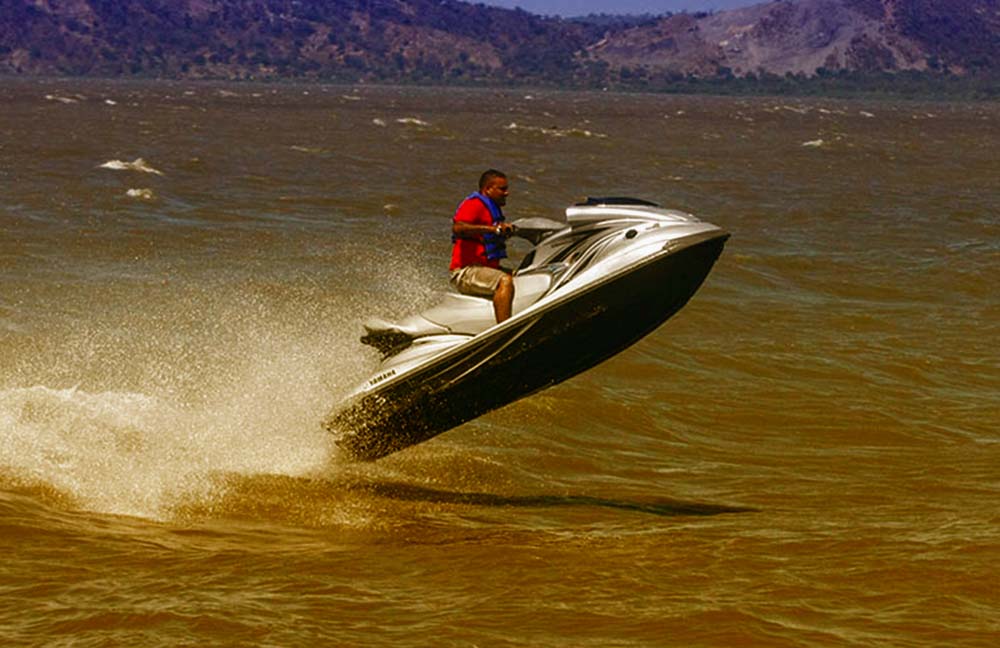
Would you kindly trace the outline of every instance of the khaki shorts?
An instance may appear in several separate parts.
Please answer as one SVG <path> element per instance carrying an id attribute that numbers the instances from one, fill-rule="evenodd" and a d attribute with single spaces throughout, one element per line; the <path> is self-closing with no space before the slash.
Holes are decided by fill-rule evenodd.
<path id="1" fill-rule="evenodd" d="M 492 298 L 501 280 L 507 273 L 499 269 L 482 266 L 468 266 L 451 272 L 451 284 L 462 294 Z"/>

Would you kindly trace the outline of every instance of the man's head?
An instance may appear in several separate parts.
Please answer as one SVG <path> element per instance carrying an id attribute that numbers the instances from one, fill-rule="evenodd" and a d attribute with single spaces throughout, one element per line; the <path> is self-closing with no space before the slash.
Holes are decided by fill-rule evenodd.
<path id="1" fill-rule="evenodd" d="M 504 206 L 509 192 L 509 183 L 506 175 L 502 172 L 495 169 L 489 169 L 481 175 L 479 183 L 479 191 L 498 205 Z"/>

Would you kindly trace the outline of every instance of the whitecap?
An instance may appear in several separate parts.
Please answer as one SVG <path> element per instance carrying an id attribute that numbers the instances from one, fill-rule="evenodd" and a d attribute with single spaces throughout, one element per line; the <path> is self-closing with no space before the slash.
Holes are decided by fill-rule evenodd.
<path id="1" fill-rule="evenodd" d="M 145 188 L 131 188 L 127 190 L 126 195 L 131 198 L 146 200 L 152 200 L 156 197 L 154 193 L 151 189 Z"/>
<path id="2" fill-rule="evenodd" d="M 516 122 L 512 122 L 504 127 L 506 130 L 531 132 L 559 138 L 573 136 L 591 138 L 604 138 L 608 135 L 581 128 L 572 128 L 562 129 L 556 126 L 544 127 L 521 125 Z"/>
<path id="3" fill-rule="evenodd" d="M 404 117 L 396 120 L 399 124 L 418 126 L 422 127 L 429 126 L 430 124 L 418 118 L 412 117 Z"/>
<path id="4" fill-rule="evenodd" d="M 802 143 L 801 146 L 804 147 L 821 147 L 825 143 L 823 139 L 815 139 L 817 140 L 807 141 Z"/>
<path id="5" fill-rule="evenodd" d="M 150 173 L 158 175 L 164 175 L 162 172 L 148 165 L 143 158 L 137 158 L 131 162 L 127 162 L 117 159 L 108 161 L 100 165 L 100 168 L 115 170 L 124 170 L 137 171 L 146 173 Z"/>
<path id="6" fill-rule="evenodd" d="M 387 124 L 383 119 L 378 118 L 374 118 L 372 121 L 373 124 L 380 127 L 384 127 L 388 125 Z"/>
<path id="7" fill-rule="evenodd" d="M 65 104 L 73 104 L 78 103 L 78 99 L 75 98 L 56 95 L 50 95 L 45 95 L 45 99 L 50 101 L 54 101 Z"/>

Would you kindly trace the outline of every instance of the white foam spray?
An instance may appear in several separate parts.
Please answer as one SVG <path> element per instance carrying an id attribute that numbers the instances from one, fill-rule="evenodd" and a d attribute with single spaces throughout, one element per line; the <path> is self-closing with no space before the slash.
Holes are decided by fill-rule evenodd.
<path id="1" fill-rule="evenodd" d="M 127 313 L 115 312 L 87 323 L 88 330 L 65 339 L 66 356 L 39 358 L 34 384 L 10 387 L 12 376 L 3 376 L 9 386 L 0 390 L 0 482 L 52 488 L 84 510 L 157 519 L 169 519 L 175 510 L 196 503 L 204 510 L 224 498 L 229 477 L 268 474 L 301 477 L 325 472 L 335 451 L 331 435 L 320 426 L 323 418 L 342 395 L 373 368 L 373 357 L 358 344 L 355 313 L 330 320 L 331 305 L 313 308 L 298 303 L 286 311 L 246 294 L 206 303 L 211 294 L 196 296 L 162 303 L 156 313 L 136 308 L 129 323 Z M 65 386 L 43 377 L 49 363 L 70 364 L 59 372 L 78 375 L 82 386 Z"/>
<path id="2" fill-rule="evenodd" d="M 77 388 L 59 389 L 41 386 L 0 390 L 0 465 L 5 475 L 30 484 L 43 483 L 72 498 L 80 508 L 108 513 L 158 518 L 167 516 L 175 505 L 216 496 L 224 483 L 219 475 L 275 474 L 299 476 L 321 470 L 330 458 L 332 438 L 318 426 L 323 407 L 299 392 L 288 379 L 264 370 L 255 379 L 251 375 L 199 404 L 188 404 L 153 395 L 120 391 L 88 392 Z"/>

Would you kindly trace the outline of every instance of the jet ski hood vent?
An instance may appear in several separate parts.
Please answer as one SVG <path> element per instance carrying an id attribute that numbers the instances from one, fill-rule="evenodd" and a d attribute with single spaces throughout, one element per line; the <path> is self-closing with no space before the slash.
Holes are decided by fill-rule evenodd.
<path id="1" fill-rule="evenodd" d="M 653 207 L 661 207 L 657 203 L 636 198 L 628 197 L 588 197 L 584 202 L 576 203 L 576 206 L 614 205 L 637 205 Z"/>
<path id="2" fill-rule="evenodd" d="M 619 202 L 598 202 L 573 205 L 566 209 L 566 219 L 568 224 L 574 228 L 590 224 L 612 224 L 619 225 L 623 222 L 646 222 L 667 225 L 694 223 L 701 222 L 695 215 L 673 209 L 667 209 L 646 201 L 635 199 L 590 199 L 598 201 L 610 201 L 615 200 Z"/>

